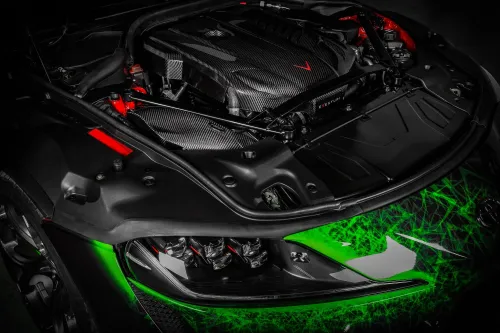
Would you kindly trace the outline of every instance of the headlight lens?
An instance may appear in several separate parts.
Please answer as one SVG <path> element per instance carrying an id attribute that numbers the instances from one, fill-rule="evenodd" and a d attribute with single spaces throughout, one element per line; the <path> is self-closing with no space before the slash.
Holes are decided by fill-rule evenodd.
<path id="1" fill-rule="evenodd" d="M 317 299 L 353 293 L 372 293 L 379 288 L 396 283 L 382 283 L 371 280 L 309 249 L 297 244 L 278 239 L 221 237 L 158 237 L 138 239 L 119 246 L 129 276 L 157 291 L 175 298 L 197 302 L 214 301 L 218 302 L 229 301 L 233 306 L 236 302 L 269 301 L 280 301 L 306 298 Z"/>

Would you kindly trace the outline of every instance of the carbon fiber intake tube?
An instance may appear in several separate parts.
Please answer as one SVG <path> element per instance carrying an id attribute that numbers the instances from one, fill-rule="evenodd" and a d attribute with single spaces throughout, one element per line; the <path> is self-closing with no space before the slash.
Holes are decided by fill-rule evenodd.
<path id="1" fill-rule="evenodd" d="M 79 85 L 75 93 L 75 96 L 81 98 L 85 96 L 88 91 L 97 85 L 97 84 L 125 66 L 125 62 L 127 57 L 125 49 L 119 47 L 112 55 L 97 66 L 93 71 L 86 75 Z"/>
<path id="2" fill-rule="evenodd" d="M 227 107 L 230 114 L 236 116 L 240 116 L 240 109 L 238 97 L 234 87 L 229 87 L 227 91 L 227 103 L 228 103 Z"/>

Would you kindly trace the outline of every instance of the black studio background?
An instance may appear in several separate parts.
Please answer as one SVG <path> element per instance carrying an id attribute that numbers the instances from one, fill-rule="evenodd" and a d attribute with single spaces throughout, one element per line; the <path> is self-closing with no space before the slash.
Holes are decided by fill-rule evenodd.
<path id="1" fill-rule="evenodd" d="M 500 82 L 500 13 L 497 9 L 497 1 L 477 0 L 461 1 L 455 0 L 360 0 L 358 1 L 383 11 L 394 11 L 420 22 L 436 32 L 441 34 L 461 50 L 492 73 L 495 78 Z M 16 0 L 8 4 L 9 10 L 3 13 L 9 28 L 4 30 L 3 49 L 8 49 L 15 39 L 24 34 L 24 22 L 36 23 L 57 22 L 64 24 L 66 15 L 76 18 L 89 12 L 94 3 L 102 4 L 106 2 L 124 2 L 127 0 L 80 0 L 56 1 L 44 0 L 38 1 Z M 476 332 L 485 331 L 497 331 L 498 316 L 500 312 L 499 291 L 500 280 L 493 276 L 488 282 L 469 292 L 464 296 L 455 317 L 454 324 L 447 329 L 451 332 L 462 331 Z M 0 259 L 0 332 L 11 333 L 17 332 L 28 333 L 35 332 L 15 285 L 7 274 L 1 256 Z M 162 0 L 136 0 L 143 4 L 160 2 Z M 6 63 L 4 68 L 8 69 L 10 64 Z"/>

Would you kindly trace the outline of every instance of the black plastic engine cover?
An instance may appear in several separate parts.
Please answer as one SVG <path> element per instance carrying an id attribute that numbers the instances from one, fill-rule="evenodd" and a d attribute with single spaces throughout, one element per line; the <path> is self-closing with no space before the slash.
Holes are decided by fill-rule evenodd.
<path id="1" fill-rule="evenodd" d="M 262 10 L 237 10 L 217 12 L 153 29 L 145 40 L 145 49 L 153 54 L 161 75 L 165 76 L 163 69 L 166 60 L 180 55 L 183 61 L 183 80 L 205 94 L 221 102 L 226 102 L 230 96 L 232 106 L 236 99 L 237 107 L 246 112 L 261 112 L 263 108 L 274 108 L 290 98 L 306 90 L 318 82 L 348 73 L 354 61 L 354 54 L 351 48 L 308 29 L 301 27 L 298 23 Z"/>

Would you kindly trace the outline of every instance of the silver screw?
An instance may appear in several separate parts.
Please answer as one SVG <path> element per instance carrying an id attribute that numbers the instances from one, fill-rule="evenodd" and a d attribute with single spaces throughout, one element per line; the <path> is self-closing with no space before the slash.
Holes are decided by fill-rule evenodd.
<path id="1" fill-rule="evenodd" d="M 345 104 L 345 111 L 349 112 L 353 110 L 353 108 L 351 104 L 347 104 L 346 106 Z"/>
<path id="2" fill-rule="evenodd" d="M 102 173 L 100 173 L 96 175 L 96 180 L 99 181 L 103 180 L 105 179 L 105 175 Z"/>
<path id="3" fill-rule="evenodd" d="M 429 70 L 431 69 L 431 65 L 426 65 L 425 64 L 424 69 L 428 71 Z"/>

